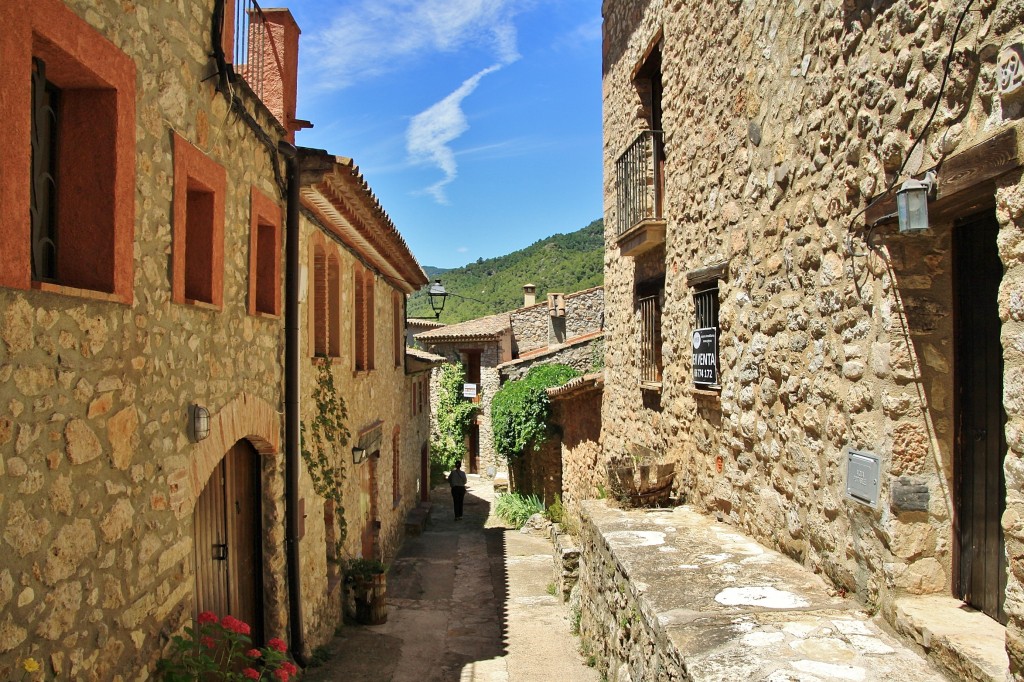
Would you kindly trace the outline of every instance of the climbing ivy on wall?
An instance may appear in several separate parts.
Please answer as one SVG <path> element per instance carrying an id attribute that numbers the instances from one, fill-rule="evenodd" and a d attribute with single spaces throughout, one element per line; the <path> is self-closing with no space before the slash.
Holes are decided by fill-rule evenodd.
<path id="1" fill-rule="evenodd" d="M 451 468 L 456 460 L 461 459 L 465 453 L 465 438 L 476 412 L 476 405 L 463 397 L 462 392 L 465 376 L 463 364 L 456 362 L 443 364 L 440 369 L 436 412 L 437 428 L 431 439 L 431 456 L 434 461 L 446 468 Z"/>
<path id="2" fill-rule="evenodd" d="M 548 437 L 548 421 L 551 411 L 546 389 L 561 385 L 580 374 L 576 369 L 565 365 L 552 364 L 535 366 L 521 379 L 507 382 L 494 396 L 491 403 L 491 418 L 495 449 L 509 460 L 525 451 L 528 445 L 533 444 L 534 450 L 539 449 L 541 443 Z"/>
<path id="3" fill-rule="evenodd" d="M 335 518 L 339 526 L 338 544 L 339 549 L 346 536 L 347 528 L 342 501 L 342 484 L 345 478 L 343 448 L 349 441 L 350 433 L 345 424 L 348 415 L 345 403 L 335 388 L 331 362 L 325 359 L 317 361 L 317 373 L 312 395 L 315 406 L 312 421 L 302 421 L 300 428 L 300 449 L 316 493 L 323 498 L 335 502 Z"/>

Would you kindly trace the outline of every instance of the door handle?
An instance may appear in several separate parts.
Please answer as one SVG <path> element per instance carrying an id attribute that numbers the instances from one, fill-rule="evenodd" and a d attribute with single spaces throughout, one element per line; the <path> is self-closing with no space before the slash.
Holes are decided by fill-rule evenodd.
<path id="1" fill-rule="evenodd" d="M 972 430 L 975 441 L 982 441 L 986 439 L 987 435 L 987 429 L 983 428 L 976 428 Z"/>
<path id="2" fill-rule="evenodd" d="M 212 544 L 212 559 L 219 561 L 226 561 L 228 554 L 228 547 L 226 543 L 224 544 Z"/>

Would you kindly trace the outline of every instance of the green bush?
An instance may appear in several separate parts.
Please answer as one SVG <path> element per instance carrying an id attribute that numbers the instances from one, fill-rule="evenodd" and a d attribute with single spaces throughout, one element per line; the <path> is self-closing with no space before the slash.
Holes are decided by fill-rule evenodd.
<path id="1" fill-rule="evenodd" d="M 536 450 L 549 434 L 548 421 L 551 409 L 546 389 L 559 386 L 580 375 L 578 371 L 566 365 L 551 364 L 534 366 L 521 380 L 507 382 L 494 396 L 491 403 L 492 428 L 496 450 L 510 460 L 515 456 L 523 453 L 531 443 Z"/>
<path id="2" fill-rule="evenodd" d="M 545 509 L 543 504 L 536 495 L 525 496 L 518 493 L 506 493 L 498 496 L 495 512 L 498 517 L 516 528 L 522 528 L 533 514 L 544 513 Z"/>
<path id="3" fill-rule="evenodd" d="M 476 405 L 462 397 L 462 391 L 465 380 L 465 373 L 462 364 L 457 362 L 441 365 L 439 379 L 437 409 L 437 430 L 431 436 L 431 462 L 446 471 L 453 469 L 455 461 L 463 459 L 465 455 L 465 437 L 476 412 Z"/>
<path id="4" fill-rule="evenodd" d="M 560 495 L 556 494 L 552 503 L 544 513 L 547 519 L 554 523 L 562 523 L 564 518 L 564 509 L 561 500 Z"/>

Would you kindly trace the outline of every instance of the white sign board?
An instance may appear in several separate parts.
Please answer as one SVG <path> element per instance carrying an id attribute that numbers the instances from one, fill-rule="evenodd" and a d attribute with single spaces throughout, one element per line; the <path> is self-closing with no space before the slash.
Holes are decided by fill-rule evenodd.
<path id="1" fill-rule="evenodd" d="M 477 384 L 466 383 L 463 387 L 463 397 L 470 398 L 477 398 Z"/>

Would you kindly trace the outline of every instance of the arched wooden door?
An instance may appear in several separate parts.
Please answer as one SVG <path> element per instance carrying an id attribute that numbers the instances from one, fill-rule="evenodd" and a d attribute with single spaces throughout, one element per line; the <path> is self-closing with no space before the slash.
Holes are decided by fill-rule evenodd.
<path id="1" fill-rule="evenodd" d="M 263 642 L 262 562 L 260 516 L 259 455 L 248 441 L 240 440 L 228 451 L 212 473 L 197 501 L 194 516 L 194 565 L 196 581 L 196 612 L 210 611 L 221 617 L 229 614 L 249 624 L 252 629 L 252 640 L 258 644 Z"/>

